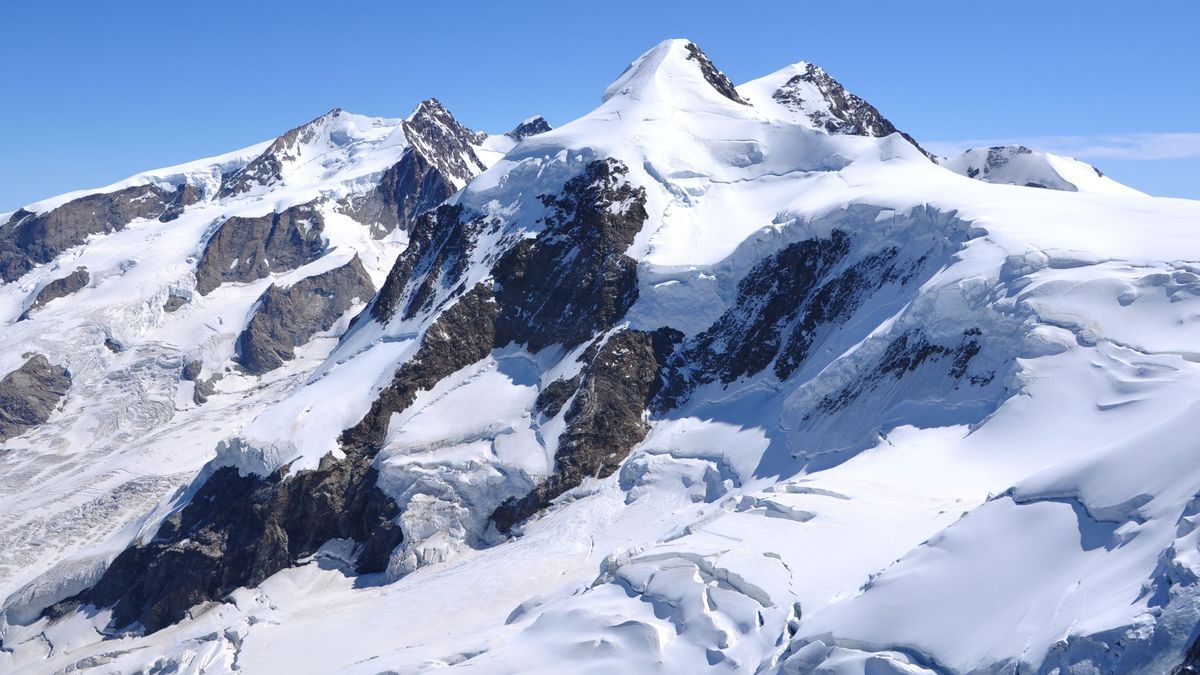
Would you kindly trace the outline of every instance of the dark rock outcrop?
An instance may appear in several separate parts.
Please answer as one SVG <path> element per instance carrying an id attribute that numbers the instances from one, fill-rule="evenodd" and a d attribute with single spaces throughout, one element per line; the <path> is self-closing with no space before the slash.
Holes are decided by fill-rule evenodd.
<path id="1" fill-rule="evenodd" d="M 29 307 L 25 311 L 20 318 L 25 319 L 30 313 L 55 299 L 67 296 L 85 287 L 90 281 L 90 275 L 85 267 L 79 267 L 68 276 L 53 280 L 44 286 L 38 291 Z"/>
<path id="2" fill-rule="evenodd" d="M 493 268 L 496 302 L 501 306 L 497 329 L 497 347 L 515 341 L 537 351 L 551 344 L 578 345 L 622 317 L 637 298 L 636 262 L 624 254 L 646 220 L 644 189 L 631 186 L 625 179 L 627 168 L 616 160 L 599 160 L 589 163 L 582 174 L 567 181 L 560 196 L 540 196 L 550 212 L 545 219 L 545 229 L 538 237 L 519 241 L 501 256 Z M 453 289 L 459 282 L 479 234 L 490 224 L 477 217 L 469 220 L 460 205 L 445 205 L 419 218 L 411 234 L 409 246 L 396 262 L 369 312 L 378 321 L 387 321 L 403 307 L 403 318 L 412 318 L 419 311 L 427 310 L 438 289 Z"/>
<path id="3" fill-rule="evenodd" d="M 519 141 L 527 137 L 550 131 L 553 127 L 541 116 L 535 116 L 524 121 L 513 129 L 506 133 L 505 135 L 514 140 Z"/>
<path id="4" fill-rule="evenodd" d="M 413 357 L 399 368 L 388 387 L 382 391 L 361 421 L 342 434 L 343 446 L 358 448 L 373 456 L 382 446 L 391 414 L 405 410 L 411 404 L 420 390 L 432 388 L 441 379 L 488 356 L 495 344 L 495 325 L 498 309 L 488 284 L 478 284 L 445 310 L 427 331 L 421 346 Z"/>
<path id="5" fill-rule="evenodd" d="M 805 300 L 821 282 L 850 252 L 851 238 L 842 231 L 834 230 L 828 238 L 816 238 L 794 243 L 756 265 L 739 281 L 737 300 L 712 326 L 688 341 L 676 358 L 671 394 L 678 395 L 696 385 L 718 380 L 726 384 L 746 375 L 753 375 L 767 368 L 778 355 L 791 324 L 803 309 Z M 689 380 L 685 385 L 680 378 Z"/>
<path id="6" fill-rule="evenodd" d="M 232 217 L 223 222 L 208 240 L 196 270 L 197 290 L 204 296 L 225 282 L 248 282 L 267 277 L 271 273 L 296 269 L 320 257 L 325 249 L 323 217 L 313 203 L 291 207 L 281 212 L 253 218 Z"/>
<path id="7" fill-rule="evenodd" d="M 964 331 L 960 340 L 954 344 L 945 344 L 932 341 L 919 330 L 911 330 L 901 334 L 892 341 L 874 367 L 836 392 L 824 396 L 817 405 L 817 410 L 822 413 L 831 414 L 846 407 L 851 402 L 890 379 L 894 380 L 925 365 L 940 364 L 948 377 L 975 386 L 990 385 L 996 374 L 992 371 L 971 373 L 968 368 L 981 350 L 982 331 L 978 328 L 971 328 Z"/>
<path id="8" fill-rule="evenodd" d="M 307 342 L 318 332 L 329 329 L 357 300 L 369 301 L 375 290 L 369 276 L 356 255 L 348 264 L 323 273 L 305 278 L 287 287 L 273 285 L 260 297 L 252 318 L 235 343 L 238 361 L 246 372 L 258 375 L 274 369 L 294 357 L 294 348 Z"/>
<path id="9" fill-rule="evenodd" d="M 798 321 L 793 327 L 774 365 L 774 371 L 779 380 L 786 380 L 807 358 L 822 328 L 844 324 L 876 292 L 885 286 L 893 284 L 906 285 L 921 272 L 922 267 L 928 258 L 924 255 L 913 260 L 903 260 L 897 247 L 891 246 L 866 256 L 842 269 L 837 275 L 823 283 L 801 307 Z"/>
<path id="10" fill-rule="evenodd" d="M 852 237 L 840 229 L 833 229 L 827 237 L 814 238 L 789 245 L 755 265 L 738 283 L 737 301 L 711 326 L 687 341 L 673 358 L 668 384 L 655 407 L 665 410 L 679 405 L 697 386 L 717 381 L 727 384 L 745 376 L 754 375 L 773 365 L 773 373 L 781 380 L 786 380 L 803 364 L 826 333 L 845 322 L 876 293 L 886 286 L 913 287 L 914 280 L 924 280 L 934 250 L 913 257 L 904 255 L 893 245 L 868 253 L 855 252 Z"/>
<path id="11" fill-rule="evenodd" d="M 444 205 L 433 211 L 423 214 L 415 223 L 411 232 L 408 246 L 397 260 L 370 308 L 370 317 L 385 323 L 403 306 L 402 318 L 412 318 L 418 311 L 429 308 L 436 290 L 454 288 L 465 270 L 478 235 L 484 224 L 480 218 L 467 219 L 460 205 Z"/>
<path id="12" fill-rule="evenodd" d="M 1008 146 L 992 146 L 987 149 L 987 154 L 982 166 L 968 166 L 965 171 L 968 178 L 977 178 L 982 174 L 986 176 L 991 171 L 1007 165 L 1014 156 L 1033 154 L 1031 149 L 1017 144 Z"/>
<path id="13" fill-rule="evenodd" d="M 19 209 L 0 230 L 0 282 L 14 281 L 38 264 L 48 263 L 65 250 L 83 244 L 89 235 L 110 233 L 121 230 L 130 222 L 139 218 L 158 218 L 170 221 L 184 206 L 199 198 L 194 188 L 183 186 L 175 190 L 167 190 L 154 185 L 139 185 L 107 193 L 93 194 L 78 198 L 49 211 L 37 213 Z"/>
<path id="14" fill-rule="evenodd" d="M 177 219 L 187 207 L 200 201 L 203 196 L 199 188 L 190 184 L 183 184 L 178 187 L 175 192 L 172 199 L 167 205 L 163 213 L 159 216 L 159 220 L 163 222 L 168 222 Z"/>
<path id="15" fill-rule="evenodd" d="M 342 440 L 370 444 L 380 443 L 390 414 L 407 408 L 418 389 L 430 387 L 442 377 L 485 357 L 493 349 L 517 342 L 536 352 L 555 343 L 569 348 L 582 343 L 617 323 L 637 298 L 636 262 L 624 255 L 646 218 L 644 189 L 633 187 L 624 180 L 628 168 L 613 159 L 590 162 L 582 174 L 566 182 L 561 195 L 540 197 L 551 210 L 544 231 L 534 238 L 521 240 L 504 253 L 493 268 L 493 284 L 476 286 L 442 314 L 426 335 L 421 351 L 397 373 L 394 384 L 383 392 L 364 421 Z M 376 319 L 386 321 L 403 305 L 407 317 L 427 307 L 434 288 L 451 288 L 458 283 L 479 231 L 486 225 L 479 219 L 467 219 L 460 206 L 443 206 L 421 218 L 407 249 L 393 267 L 370 312 Z M 464 346 L 452 358 L 450 346 L 441 344 L 452 336 Z"/>
<path id="16" fill-rule="evenodd" d="M 633 448 L 644 439 L 649 427 L 642 415 L 660 388 L 662 369 L 682 334 L 665 328 L 652 332 L 622 330 L 611 336 L 584 368 L 581 385 L 565 415 L 567 427 L 560 437 L 552 474 L 525 497 L 508 499 L 493 513 L 492 520 L 500 532 L 505 532 L 546 506 L 555 498 L 580 484 L 588 477 L 604 478 L 612 474 Z"/>
<path id="17" fill-rule="evenodd" d="M 534 408 L 545 417 L 550 418 L 557 416 L 569 399 L 575 394 L 579 387 L 581 376 L 577 375 L 567 379 L 559 379 L 552 382 L 540 391 L 536 400 Z"/>
<path id="18" fill-rule="evenodd" d="M 194 385 L 192 399 L 197 406 L 207 402 L 209 396 L 215 393 L 215 381 L 220 378 L 218 374 L 206 379 L 200 377 L 203 369 L 203 362 L 199 360 L 190 360 L 184 366 L 180 375 L 180 380 L 193 382 Z"/>
<path id="19" fill-rule="evenodd" d="M 619 322 L 638 297 L 636 262 L 624 254 L 646 221 L 645 191 L 626 182 L 627 167 L 613 159 L 589 162 L 582 173 L 566 182 L 560 195 L 539 197 L 549 209 L 544 230 L 535 238 L 518 240 L 492 267 L 493 287 L 477 286 L 437 320 L 456 320 L 450 335 L 468 341 L 471 360 L 439 358 L 435 371 L 447 374 L 483 358 L 492 350 L 516 342 L 535 352 L 555 344 L 568 349 L 590 340 Z M 511 500 L 497 513 L 505 531 L 590 475 L 608 475 L 645 433 L 641 415 L 646 403 L 658 390 L 659 368 L 678 336 L 672 331 L 649 333 L 622 330 L 600 349 L 588 349 L 589 367 L 578 390 L 592 393 L 577 395 L 567 415 L 569 428 L 560 444 L 558 467 L 548 480 L 524 498 Z M 393 268 L 372 312 L 384 321 L 407 300 L 407 315 L 424 306 L 419 300 L 431 297 L 432 279 L 443 289 L 455 285 L 478 233 L 486 225 L 478 219 L 467 220 L 459 206 L 444 206 L 422 218 L 409 248 Z M 390 415 L 410 405 L 417 391 L 437 383 L 420 351 L 412 363 L 404 366 L 361 424 L 342 439 L 373 445 L 381 444 Z M 575 384 L 552 384 L 537 406 L 551 416 L 576 392 Z M 422 351 L 444 339 L 434 326 L 427 334 Z"/>
<path id="20" fill-rule="evenodd" d="M 373 235 L 378 239 L 397 229 L 409 230 L 416 217 L 443 202 L 456 191 L 455 187 L 421 154 L 410 149 L 403 154 L 400 161 L 386 170 L 375 188 L 363 195 L 349 199 L 342 205 L 346 214 L 358 222 L 370 227 Z"/>
<path id="21" fill-rule="evenodd" d="M 21 367 L 0 379 L 0 442 L 13 438 L 47 421 L 58 404 L 70 388 L 71 380 L 69 372 L 64 368 L 52 365 L 44 355 L 34 354 Z"/>
<path id="22" fill-rule="evenodd" d="M 645 190 L 626 182 L 627 167 L 614 160 L 599 160 L 589 163 L 582 174 L 567 181 L 560 196 L 541 196 L 542 202 L 553 210 L 545 217 L 546 229 L 538 238 L 521 240 L 493 267 L 497 300 L 502 307 L 496 333 L 498 346 L 517 341 L 535 352 L 555 343 L 569 348 L 584 342 L 622 318 L 638 297 L 636 261 L 624 254 L 647 219 Z"/>
<path id="23" fill-rule="evenodd" d="M 847 90 L 823 69 L 813 64 L 805 64 L 805 71 L 791 78 L 772 95 L 775 100 L 787 107 L 807 115 L 814 125 L 830 133 L 877 137 L 884 137 L 897 132 L 928 157 L 933 158 L 911 136 L 899 130 L 871 104 Z M 819 91 L 827 106 L 815 106 L 804 98 L 800 83 L 812 84 Z"/>
<path id="24" fill-rule="evenodd" d="M 734 102 L 745 105 L 749 105 L 747 101 L 741 98 L 733 84 L 724 73 L 717 69 L 710 59 L 696 44 L 688 42 L 685 46 L 689 54 L 688 59 L 697 61 L 700 69 L 706 81 L 719 93 Z"/>
<path id="25" fill-rule="evenodd" d="M 190 298 L 175 292 L 170 292 L 162 307 L 166 312 L 171 313 L 175 312 L 189 302 Z"/>
<path id="26" fill-rule="evenodd" d="M 49 609 L 47 613 L 54 617 L 86 604 L 113 609 L 109 630 L 154 632 L 184 618 L 188 609 L 199 603 L 222 598 L 242 586 L 254 586 L 303 557 L 314 554 L 328 539 L 343 538 L 364 542 L 357 564 L 359 573 L 383 572 L 391 550 L 401 542 L 401 529 L 392 523 L 398 507 L 376 487 L 376 473 L 365 456 L 351 454 L 339 461 L 327 456 L 317 469 L 285 476 L 285 468 L 266 478 L 239 475 L 237 468 L 220 468 L 202 481 L 189 503 L 165 521 L 152 540 L 131 547 L 120 553 L 94 587 Z"/>

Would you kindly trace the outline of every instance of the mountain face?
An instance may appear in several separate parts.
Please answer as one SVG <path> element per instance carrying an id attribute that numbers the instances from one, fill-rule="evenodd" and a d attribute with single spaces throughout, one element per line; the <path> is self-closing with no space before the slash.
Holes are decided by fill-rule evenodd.
<path id="1" fill-rule="evenodd" d="M 737 87 L 694 42 L 670 39 L 640 56 L 604 91 L 599 108 L 556 129 L 537 116 L 500 135 L 471 131 L 431 98 L 402 120 L 332 111 L 265 144 L 25 206 L 0 226 L 0 633 L 3 672 L 414 672 L 449 667 L 486 672 L 1076 673 L 1191 672 L 1200 666 L 1200 475 L 1191 427 L 1199 406 L 1200 203 L 1142 196 L 1069 159 L 1019 148 L 991 148 L 935 161 L 873 107 L 814 65 L 801 63 Z"/>

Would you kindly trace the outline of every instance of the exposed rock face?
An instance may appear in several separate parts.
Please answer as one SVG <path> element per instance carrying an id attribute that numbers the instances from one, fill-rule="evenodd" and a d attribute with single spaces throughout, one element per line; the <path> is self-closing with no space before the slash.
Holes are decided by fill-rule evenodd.
<path id="1" fill-rule="evenodd" d="M 535 116 L 524 121 L 516 127 L 505 134 L 514 140 L 519 141 L 525 138 L 552 130 L 551 125 L 541 116 Z"/>
<path id="2" fill-rule="evenodd" d="M 535 352 L 552 345 L 576 346 L 613 327 L 638 298 L 635 261 L 624 255 L 647 218 L 644 190 L 626 182 L 627 167 L 612 159 L 590 162 L 579 176 L 568 180 L 559 196 L 542 195 L 542 202 L 551 209 L 539 236 L 517 242 L 493 265 L 493 290 L 479 285 L 438 319 L 455 321 L 451 334 L 471 345 L 463 351 L 473 360 L 438 358 L 436 371 L 447 374 L 485 357 L 491 350 L 516 342 Z M 594 364 L 582 386 L 605 392 L 622 388 L 622 419 L 608 417 L 612 402 L 606 393 L 577 397 L 569 415 L 571 427 L 560 450 L 562 462 L 551 478 L 526 498 L 512 501 L 499 516 L 508 528 L 597 471 L 610 472 L 644 434 L 642 387 L 650 397 L 658 390 L 658 363 L 667 357 L 667 335 L 626 331 L 611 339 L 606 351 L 588 353 Z M 422 218 L 406 251 L 393 269 L 372 310 L 377 319 L 386 320 L 402 305 L 407 317 L 427 307 L 434 288 L 451 288 L 458 283 L 478 232 L 488 225 L 477 219 L 467 220 L 458 206 L 444 206 Z M 425 359 L 420 352 L 411 364 L 406 364 L 353 434 L 362 434 L 367 423 L 370 433 L 357 442 L 381 445 L 390 414 L 407 408 L 418 390 L 435 384 Z M 548 414 L 554 414 L 576 390 L 573 383 L 556 384 L 539 405 Z M 439 339 L 431 328 L 422 351 Z M 652 354 L 653 366 L 646 365 L 646 353 Z"/>
<path id="3" fill-rule="evenodd" d="M 1022 155 L 1032 155 L 1032 150 L 1027 147 L 1019 145 L 1012 145 L 1008 146 L 995 146 L 988 148 L 986 158 L 982 165 L 974 165 L 968 166 L 966 175 L 971 178 L 978 178 L 982 180 L 988 180 L 991 173 L 1008 165 L 1013 159 Z M 1025 183 L 1025 187 L 1050 188 L 1050 186 L 1040 182 L 1029 181 Z M 1063 180 L 1061 186 L 1056 184 L 1055 189 L 1078 190 L 1075 186 Z M 1097 174 L 1103 176 L 1097 169 Z"/>
<path id="4" fill-rule="evenodd" d="M 294 357 L 294 348 L 307 342 L 317 333 L 329 329 L 357 300 L 366 301 L 370 299 L 375 289 L 357 254 L 349 263 L 324 273 L 303 279 L 287 288 L 273 285 L 260 297 L 256 310 L 248 325 L 239 336 L 236 343 L 237 357 L 243 369 L 250 374 L 261 374 L 276 368 Z"/>
<path id="5" fill-rule="evenodd" d="M 579 387 L 581 376 L 577 375 L 567 379 L 559 379 L 552 382 L 540 391 L 535 403 L 535 409 L 545 417 L 550 418 L 555 417 L 570 398 L 575 394 Z"/>
<path id="6" fill-rule="evenodd" d="M 818 405 L 820 412 L 833 413 L 889 379 L 895 379 L 926 364 L 942 364 L 950 378 L 978 386 L 983 386 L 991 383 L 995 376 L 995 372 L 969 373 L 968 368 L 974 358 L 982 349 L 980 342 L 982 332 L 978 327 L 965 330 L 958 344 L 943 344 L 929 340 L 924 334 L 916 330 L 905 332 L 892 341 L 874 369 L 864 376 L 849 383 L 839 391 L 822 398 Z"/>
<path id="7" fill-rule="evenodd" d="M 545 219 L 546 229 L 539 237 L 520 241 L 502 256 L 493 269 L 496 299 L 501 308 L 497 333 L 498 347 L 516 341 L 537 351 L 551 344 L 577 345 L 591 338 L 596 331 L 620 319 L 637 298 L 636 262 L 624 255 L 646 218 L 644 189 L 633 187 L 623 179 L 628 169 L 615 160 L 600 160 L 590 163 L 581 175 L 567 181 L 560 196 L 542 196 L 543 203 L 554 210 Z M 370 313 L 376 320 L 388 321 L 402 305 L 404 318 L 409 318 L 428 308 L 436 289 L 449 289 L 458 284 L 479 233 L 489 224 L 477 218 L 468 220 L 459 205 L 445 205 L 419 219 L 411 234 L 409 246 L 394 265 Z"/>
<path id="8" fill-rule="evenodd" d="M 627 167 L 615 160 L 600 160 L 589 163 L 582 174 L 566 182 L 560 197 L 542 196 L 542 202 L 554 210 L 546 218 L 546 229 L 540 237 L 521 241 L 494 266 L 497 299 L 502 307 L 497 332 L 497 346 L 515 342 L 525 344 L 533 352 L 555 343 L 570 347 L 582 343 L 622 318 L 638 297 L 636 261 L 624 255 L 647 218 L 644 189 L 626 182 Z"/>
<path id="9" fill-rule="evenodd" d="M 189 184 L 184 184 L 179 186 L 173 196 L 172 200 L 167 205 L 159 220 L 163 222 L 168 222 L 174 220 L 180 216 L 185 208 L 200 201 L 203 196 L 200 190 L 196 186 Z"/>
<path id="10" fill-rule="evenodd" d="M 787 107 L 807 115 L 814 125 L 824 129 L 829 133 L 877 137 L 883 137 L 898 132 L 923 153 L 931 157 L 911 136 L 899 130 L 871 104 L 846 89 L 823 69 L 813 64 L 805 64 L 805 71 L 793 77 L 772 95 L 775 100 Z M 814 87 L 822 101 L 812 101 L 806 94 L 807 85 Z"/>
<path id="11" fill-rule="evenodd" d="M 976 178 L 982 175 L 986 178 L 991 171 L 1006 166 L 1016 156 L 1032 154 L 1032 150 L 1024 146 L 1017 145 L 1009 146 L 994 146 L 987 149 L 986 160 L 980 165 L 971 165 L 966 168 L 966 175 L 971 178 Z"/>
<path id="12" fill-rule="evenodd" d="M 41 288 L 35 296 L 33 301 L 22 315 L 22 319 L 26 318 L 30 313 L 55 299 L 67 296 L 85 287 L 90 281 L 90 275 L 85 267 L 79 267 L 68 276 L 53 280 Z"/>
<path id="13" fill-rule="evenodd" d="M 361 421 L 342 434 L 343 446 L 359 448 L 373 457 L 382 446 L 391 414 L 405 410 L 413 401 L 418 391 L 431 388 L 443 378 L 488 356 L 495 344 L 495 324 L 499 309 L 487 284 L 479 284 L 466 293 L 440 315 L 427 332 L 417 353 L 397 371 L 390 385 L 384 389 Z"/>
<path id="14" fill-rule="evenodd" d="M 344 206 L 346 214 L 357 221 L 371 227 L 373 236 L 380 238 L 397 229 L 408 230 L 418 215 L 435 207 L 453 194 L 457 190 L 423 155 L 410 149 L 404 153 L 400 161 L 385 171 L 376 187 L 364 195 L 348 200 Z"/>
<path id="15" fill-rule="evenodd" d="M 176 190 L 167 190 L 154 185 L 140 185 L 108 193 L 88 195 L 68 202 L 50 211 L 35 214 L 24 210 L 18 210 L 0 230 L 0 281 L 7 282 L 16 280 L 36 265 L 50 262 L 61 252 L 83 243 L 89 235 L 108 233 L 121 230 L 130 222 L 139 218 L 160 218 L 167 221 L 176 216 L 182 208 L 200 198 L 195 189 L 184 186 Z"/>
<path id="16" fill-rule="evenodd" d="M 673 381 L 672 394 L 716 379 L 726 384 L 746 375 L 756 374 L 770 365 L 778 355 L 787 336 L 786 332 L 804 307 L 804 301 L 821 281 L 850 252 L 851 238 L 840 230 L 834 230 L 828 238 L 807 240 L 793 244 L 755 266 L 738 284 L 737 302 L 708 329 L 688 341 L 675 361 L 677 367 L 672 379 L 685 378 L 692 380 L 686 385 Z"/>
<path id="17" fill-rule="evenodd" d="M 738 93 L 735 87 L 725 74 L 718 69 L 701 49 L 693 43 L 687 43 L 686 48 L 689 53 L 688 59 L 697 61 L 703 75 L 707 82 L 722 95 L 735 102 L 745 105 L 749 105 Z"/>
<path id="18" fill-rule="evenodd" d="M 320 257 L 326 248 L 323 237 L 324 219 L 313 203 L 293 206 L 282 212 L 255 218 L 232 217 L 225 221 L 208 240 L 196 270 L 197 290 L 202 294 L 207 294 L 222 284 L 228 282 L 248 282 L 263 278 L 274 272 L 282 272 L 298 268 Z"/>
<path id="19" fill-rule="evenodd" d="M 697 386 L 716 381 L 730 383 L 744 376 L 755 375 L 770 366 L 780 381 L 789 378 L 806 359 L 827 328 L 843 324 L 880 289 L 888 285 L 907 286 L 924 273 L 933 250 L 916 257 L 904 257 L 894 245 L 856 257 L 851 236 L 835 228 L 827 237 L 811 239 L 791 244 L 756 265 L 739 281 L 737 300 L 712 326 L 687 341 L 673 360 L 670 381 L 658 406 L 665 408 L 674 407 Z"/>
<path id="20" fill-rule="evenodd" d="M 401 125 L 410 146 L 397 163 L 384 172 L 378 185 L 368 193 L 348 200 L 344 203 L 345 213 L 359 222 L 371 226 L 374 236 L 381 237 L 398 228 L 408 230 L 419 215 L 439 205 L 473 177 L 486 168 L 471 146 L 482 142 L 486 135 L 472 131 L 459 123 L 435 98 L 422 102 L 412 116 Z"/>
<path id="21" fill-rule="evenodd" d="M 986 161 L 982 169 L 976 168 L 969 172 L 969 177 L 975 178 L 980 172 L 986 173 L 993 169 L 1001 167 L 1009 163 L 1011 157 L 1015 156 L 1032 154 L 1032 150 L 1025 146 L 1018 145 L 1014 146 L 995 146 L 988 148 L 988 152 Z"/>
<path id="22" fill-rule="evenodd" d="M 206 379 L 200 377 L 203 369 L 203 362 L 199 360 L 191 360 L 185 364 L 180 376 L 180 380 L 193 382 L 194 385 L 192 399 L 197 406 L 207 402 L 209 396 L 215 393 L 215 383 L 220 377 L 220 373 Z"/>
<path id="23" fill-rule="evenodd" d="M 403 304 L 403 318 L 411 318 L 417 311 L 429 307 L 436 288 L 450 288 L 457 284 L 469 261 L 477 236 L 483 225 L 480 219 L 466 219 L 460 205 L 444 205 L 419 217 L 410 233 L 408 246 L 393 266 L 370 311 L 372 317 L 383 322 L 390 320 Z"/>
<path id="24" fill-rule="evenodd" d="M 585 367 L 581 385 L 565 415 L 567 427 L 560 437 L 555 457 L 555 468 L 551 476 L 523 498 L 506 500 L 491 516 L 499 532 L 508 532 L 516 524 L 548 505 L 554 498 L 579 485 L 588 477 L 604 478 L 612 474 L 629 453 L 645 436 L 649 428 L 643 417 L 644 410 L 657 393 L 661 384 L 661 370 L 682 334 L 666 328 L 651 332 L 621 330 L 608 339 Z"/>
<path id="25" fill-rule="evenodd" d="M 401 124 L 412 151 L 420 154 L 437 169 L 439 173 L 457 189 L 486 168 L 471 146 L 480 143 L 486 138 L 486 134 L 475 132 L 461 125 L 437 99 L 428 99 L 421 102 L 412 116 Z"/>
<path id="26" fill-rule="evenodd" d="M 165 521 L 151 541 L 125 549 L 114 561 L 94 587 L 49 609 L 50 615 L 61 614 L 83 604 L 114 608 L 109 628 L 114 631 L 142 629 L 151 633 L 182 619 L 190 607 L 205 601 L 219 599 L 241 586 L 255 586 L 274 573 L 311 554 L 330 539 L 345 538 L 365 542 L 357 564 L 361 573 L 384 571 L 390 551 L 400 542 L 400 528 L 391 522 L 398 508 L 376 487 L 376 473 L 364 456 L 350 453 L 343 461 L 327 458 L 318 469 L 285 476 L 282 469 L 271 477 L 240 476 L 235 468 L 221 468 L 205 479 L 188 505 Z"/>
<path id="27" fill-rule="evenodd" d="M 47 421 L 57 405 L 69 390 L 71 381 L 69 372 L 64 368 L 50 364 L 44 355 L 35 354 L 19 368 L 0 379 L 0 442 L 7 440 Z"/>

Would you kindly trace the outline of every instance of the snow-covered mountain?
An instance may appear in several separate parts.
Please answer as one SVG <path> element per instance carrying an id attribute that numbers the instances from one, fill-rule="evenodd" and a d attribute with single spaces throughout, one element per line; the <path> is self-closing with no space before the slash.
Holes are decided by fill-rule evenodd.
<path id="1" fill-rule="evenodd" d="M 956 173 L 983 181 L 1069 191 L 1132 195 L 1143 194 L 1109 178 L 1093 166 L 1072 158 L 1043 152 L 1037 152 L 1019 145 L 969 149 L 957 157 L 940 159 L 940 163 Z"/>
<path id="2" fill-rule="evenodd" d="M 1149 197 L 1111 182 L 1086 182 L 1065 158 L 1007 148 L 939 161 L 818 66 L 802 63 L 736 87 L 695 43 L 671 39 L 640 56 L 604 91 L 599 108 L 556 129 L 533 117 L 503 135 L 472 132 L 432 99 L 404 119 L 372 119 L 335 110 L 262 145 L 27 206 L 0 226 L 0 514 L 0 670 L 7 672 L 412 672 L 451 667 L 477 672 L 1093 673 L 1190 672 L 1200 660 L 1199 446 L 1188 431 L 1200 404 L 1200 202 Z"/>

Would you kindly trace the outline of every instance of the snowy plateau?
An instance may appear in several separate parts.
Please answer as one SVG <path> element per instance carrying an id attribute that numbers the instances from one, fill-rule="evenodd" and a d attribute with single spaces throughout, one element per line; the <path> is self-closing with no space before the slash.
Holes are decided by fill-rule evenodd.
<path id="1" fill-rule="evenodd" d="M 1012 145 L 937 158 L 819 67 L 802 62 L 736 87 L 695 43 L 669 39 L 640 56 L 603 91 L 599 108 L 556 129 L 534 116 L 504 134 L 472 131 L 432 98 L 401 119 L 370 118 L 336 109 L 267 143 L 28 205 L 0 218 L 0 665 L 2 673 L 410 673 L 452 669 L 475 673 L 824 673 L 829 675 L 1191 673 L 1200 667 L 1200 201 L 1148 197 L 1075 160 Z"/>

